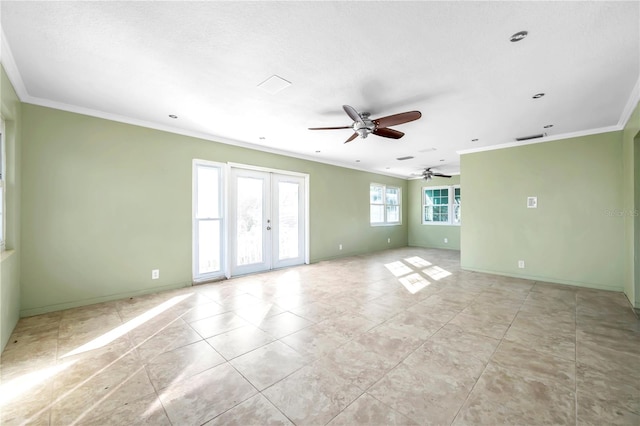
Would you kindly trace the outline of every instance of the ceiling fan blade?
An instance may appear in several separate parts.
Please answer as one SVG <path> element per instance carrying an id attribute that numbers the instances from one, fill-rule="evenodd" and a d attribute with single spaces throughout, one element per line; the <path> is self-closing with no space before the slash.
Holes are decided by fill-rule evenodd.
<path id="1" fill-rule="evenodd" d="M 364 123 L 363 119 L 361 117 L 357 111 L 352 107 L 348 105 L 343 105 L 344 110 L 350 118 L 356 122 Z"/>
<path id="2" fill-rule="evenodd" d="M 345 144 L 352 141 L 353 140 L 359 136 L 358 133 L 354 133 L 353 135 L 344 142 Z"/>
<path id="3" fill-rule="evenodd" d="M 353 128 L 350 126 L 342 126 L 338 127 L 326 127 L 310 128 L 307 129 L 311 130 L 327 130 L 344 129 L 348 129 Z"/>
<path id="4" fill-rule="evenodd" d="M 404 133 L 393 129 L 387 128 L 376 128 L 373 132 L 373 134 L 384 137 L 396 139 L 399 139 L 404 136 Z"/>
<path id="5" fill-rule="evenodd" d="M 374 120 L 373 121 L 378 128 L 382 128 L 392 126 L 409 122 L 419 119 L 421 117 L 421 113 L 418 111 L 409 111 L 411 112 L 406 112 L 388 116 L 379 118 Z"/>
<path id="6" fill-rule="evenodd" d="M 433 176 L 441 177 L 445 178 L 449 178 L 453 177 L 451 175 L 447 175 L 439 173 L 432 173 Z"/>

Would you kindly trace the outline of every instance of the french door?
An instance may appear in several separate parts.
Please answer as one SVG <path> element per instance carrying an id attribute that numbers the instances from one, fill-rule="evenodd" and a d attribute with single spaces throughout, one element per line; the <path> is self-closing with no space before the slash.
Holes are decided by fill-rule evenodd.
<path id="1" fill-rule="evenodd" d="M 299 264 L 303 264 L 305 260 L 305 182 L 304 177 L 231 167 L 230 185 L 230 261 L 231 275 L 239 275 Z"/>

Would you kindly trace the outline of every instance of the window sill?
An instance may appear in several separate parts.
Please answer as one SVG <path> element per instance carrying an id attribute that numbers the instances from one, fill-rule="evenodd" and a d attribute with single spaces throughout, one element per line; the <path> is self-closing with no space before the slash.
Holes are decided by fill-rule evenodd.
<path id="1" fill-rule="evenodd" d="M 433 226 L 448 226 L 459 227 L 462 225 L 460 224 L 445 223 L 441 223 L 433 222 L 435 223 L 427 222 L 423 222 L 422 225 Z"/>
<path id="2" fill-rule="evenodd" d="M 0 253 L 0 262 L 4 262 L 4 261 L 15 253 L 15 250 L 5 250 Z"/>
<path id="3" fill-rule="evenodd" d="M 403 224 L 401 223 L 378 223 L 374 224 L 370 224 L 371 227 L 381 227 L 396 226 L 400 226 Z"/>

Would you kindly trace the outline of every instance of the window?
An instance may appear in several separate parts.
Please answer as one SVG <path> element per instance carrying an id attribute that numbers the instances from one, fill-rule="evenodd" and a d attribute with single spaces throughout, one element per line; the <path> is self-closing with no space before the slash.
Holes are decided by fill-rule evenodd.
<path id="1" fill-rule="evenodd" d="M 193 176 L 193 274 L 195 283 L 221 277 L 224 273 L 224 255 L 223 246 L 224 242 L 223 205 L 223 165 L 194 159 Z"/>
<path id="2" fill-rule="evenodd" d="M 388 186 L 379 184 L 370 184 L 370 225 L 399 225 L 401 222 L 401 188 Z"/>
<path id="3" fill-rule="evenodd" d="M 423 224 L 438 224 L 459 225 L 461 222 L 461 191 L 459 186 L 449 186 L 445 187 L 423 187 Z"/>
<path id="4" fill-rule="evenodd" d="M 6 233 L 5 222 L 5 214 L 6 210 L 5 201 L 5 190 L 6 186 L 5 181 L 6 177 L 5 132 L 4 120 L 0 116 L 0 251 L 5 250 L 5 237 Z"/>

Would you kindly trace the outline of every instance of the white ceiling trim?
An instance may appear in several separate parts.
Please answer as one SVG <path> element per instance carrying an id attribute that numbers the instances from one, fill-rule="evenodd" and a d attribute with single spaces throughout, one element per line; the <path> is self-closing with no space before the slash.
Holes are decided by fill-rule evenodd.
<path id="1" fill-rule="evenodd" d="M 7 39 L 2 29 L 0 29 L 0 60 L 6 72 L 9 79 L 10 80 L 19 99 L 23 102 L 30 97 L 27 91 L 14 59 L 11 49 L 6 41 Z"/>
<path id="2" fill-rule="evenodd" d="M 640 75 L 634 86 L 629 97 L 624 109 L 618 122 L 618 126 L 623 129 L 627 124 L 635 108 L 640 101 Z"/>
<path id="3" fill-rule="evenodd" d="M 604 133 L 618 131 L 622 130 L 625 126 L 616 125 L 595 129 L 591 129 L 584 131 L 555 135 L 533 140 L 525 141 L 512 142 L 488 146 L 471 149 L 455 151 L 457 154 L 461 155 L 509 148 L 542 143 L 573 138 L 599 134 Z"/>

